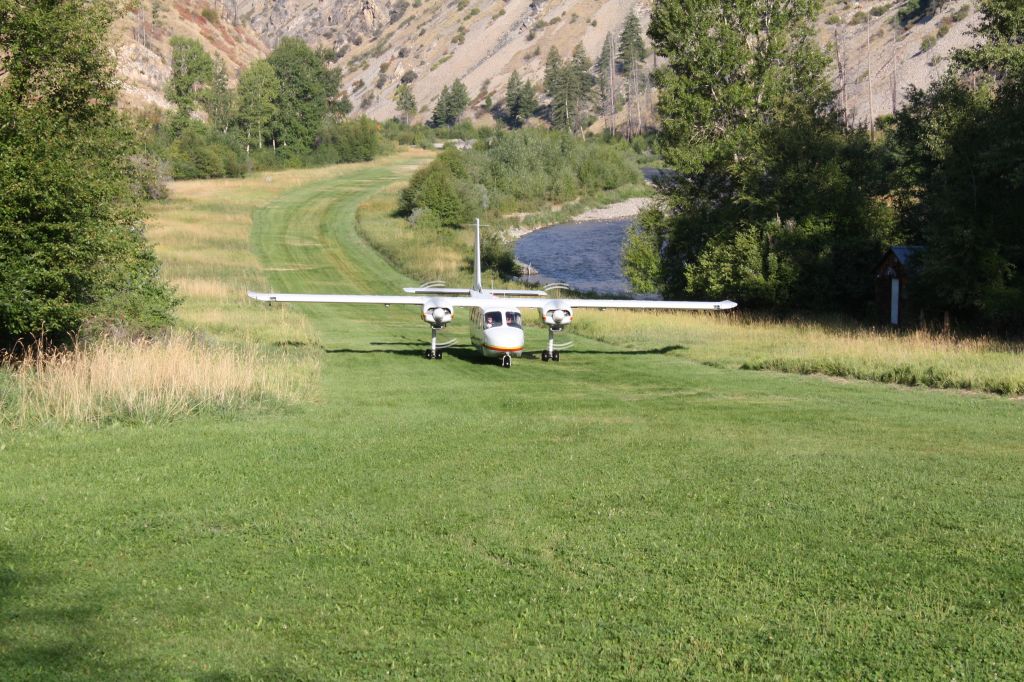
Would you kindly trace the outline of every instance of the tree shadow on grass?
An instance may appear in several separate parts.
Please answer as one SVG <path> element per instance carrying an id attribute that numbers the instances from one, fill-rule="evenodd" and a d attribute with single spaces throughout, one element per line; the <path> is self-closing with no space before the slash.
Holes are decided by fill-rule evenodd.
<path id="1" fill-rule="evenodd" d="M 18 568 L 29 563 L 25 558 L 16 554 L 8 545 L 0 545 L 0 679 L 47 679 L 98 676 L 115 672 L 93 657 L 97 649 L 92 642 L 92 633 L 102 609 L 98 604 L 71 604 L 58 607 L 36 605 L 32 594 L 44 594 L 56 581 Z"/>

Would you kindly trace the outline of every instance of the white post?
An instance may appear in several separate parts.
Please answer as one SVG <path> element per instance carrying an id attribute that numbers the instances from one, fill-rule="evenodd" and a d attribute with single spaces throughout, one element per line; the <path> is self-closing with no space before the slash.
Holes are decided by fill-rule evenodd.
<path id="1" fill-rule="evenodd" d="M 899 326 L 900 314 L 899 308 L 900 292 L 900 280 L 895 277 L 891 279 L 891 295 L 890 318 L 890 323 L 895 326 Z"/>

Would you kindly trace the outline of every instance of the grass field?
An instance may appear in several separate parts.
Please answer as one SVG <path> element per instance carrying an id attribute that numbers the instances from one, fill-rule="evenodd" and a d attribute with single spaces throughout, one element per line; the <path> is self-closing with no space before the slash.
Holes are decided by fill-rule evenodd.
<path id="1" fill-rule="evenodd" d="M 437 363 L 420 356 L 429 333 L 414 311 L 380 307 L 298 306 L 286 314 L 304 318 L 324 349 L 318 401 L 270 412 L 205 415 L 165 425 L 0 431 L 0 679 L 139 679 L 578 678 L 1020 678 L 1024 673 L 1024 464 L 1021 403 L 1000 398 L 710 366 L 693 361 L 675 340 L 614 345 L 582 338 L 558 365 L 529 356 L 506 371 L 458 347 Z M 359 237 L 356 209 L 411 173 L 417 159 L 399 156 L 372 164 L 332 169 L 289 188 L 255 212 L 251 243 L 274 290 L 387 292 L 409 283 Z M 224 250 L 226 268 L 247 258 L 235 242 Z M 544 330 L 529 329 L 528 342 L 539 349 Z M 253 315 L 280 314 L 254 306 Z M 466 339 L 464 321 L 452 333 Z"/>

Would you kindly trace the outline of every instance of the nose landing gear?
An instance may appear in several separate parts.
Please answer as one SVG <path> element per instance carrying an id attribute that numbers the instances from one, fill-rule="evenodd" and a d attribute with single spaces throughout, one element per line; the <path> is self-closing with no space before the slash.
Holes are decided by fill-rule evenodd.
<path id="1" fill-rule="evenodd" d="M 442 359 L 443 354 L 442 350 L 437 348 L 437 335 L 439 328 L 432 326 L 431 331 L 432 335 L 431 342 L 431 347 L 425 351 L 424 356 L 427 359 L 434 359 L 438 360 Z"/>
<path id="2" fill-rule="evenodd" d="M 504 368 L 511 368 L 511 355 L 506 353 L 502 356 L 501 361 L 501 366 Z"/>

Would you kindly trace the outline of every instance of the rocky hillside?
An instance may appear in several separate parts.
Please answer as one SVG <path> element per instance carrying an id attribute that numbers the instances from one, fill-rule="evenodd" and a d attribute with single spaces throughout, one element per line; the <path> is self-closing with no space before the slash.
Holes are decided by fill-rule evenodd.
<path id="1" fill-rule="evenodd" d="M 901 105 L 908 85 L 924 87 L 947 70 L 949 54 L 955 49 L 967 47 L 975 42 L 969 30 L 978 18 L 975 4 L 968 0 L 946 1 L 934 15 L 926 15 L 902 28 L 899 22 L 899 11 L 907 3 L 886 1 L 866 2 L 850 2 L 841 0 L 826 7 L 819 22 L 819 34 L 822 44 L 827 46 L 837 66 L 834 84 L 852 121 L 864 122 L 892 112 Z"/>
<path id="2" fill-rule="evenodd" d="M 164 88 L 170 76 L 170 37 L 177 35 L 200 40 L 208 52 L 224 60 L 229 75 L 234 79 L 240 69 L 269 53 L 269 48 L 262 37 L 237 17 L 229 1 L 181 0 L 139 0 L 115 27 L 115 39 L 119 68 L 118 75 L 124 84 L 123 99 L 126 105 L 135 108 L 157 107 L 162 108 L 171 107 L 164 96 Z"/>
<path id="3" fill-rule="evenodd" d="M 579 41 L 595 59 L 608 32 L 619 33 L 628 13 L 635 10 L 645 27 L 650 16 L 650 0 L 330 0 L 140 0 L 140 8 L 124 22 L 121 62 L 130 102 L 166 105 L 161 92 L 169 72 L 167 40 L 173 33 L 196 37 L 227 62 L 230 72 L 265 54 L 283 36 L 300 36 L 312 45 L 332 50 L 355 110 L 381 120 L 396 115 L 393 94 L 400 81 L 409 81 L 421 110 L 419 120 L 426 120 L 443 86 L 459 77 L 466 84 L 475 105 L 474 116 L 486 120 L 483 104 L 489 95 L 495 102 L 502 100 L 507 80 L 513 69 L 537 83 L 542 77 L 546 53 L 554 45 L 566 56 Z M 976 15 L 972 0 L 945 2 L 937 14 L 901 28 L 897 17 L 903 2 L 838 0 L 828 4 L 819 21 L 819 38 L 841 65 L 834 80 L 853 120 L 861 121 L 893 111 L 908 84 L 923 86 L 944 70 L 950 51 L 970 43 L 969 28 Z"/>

